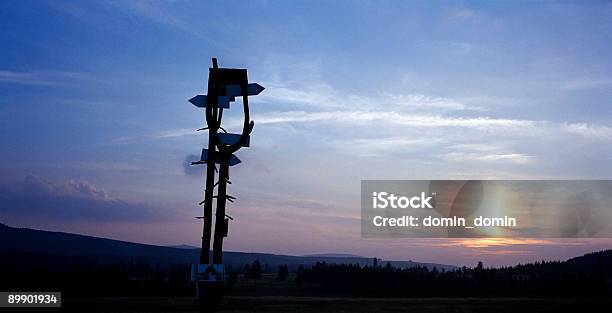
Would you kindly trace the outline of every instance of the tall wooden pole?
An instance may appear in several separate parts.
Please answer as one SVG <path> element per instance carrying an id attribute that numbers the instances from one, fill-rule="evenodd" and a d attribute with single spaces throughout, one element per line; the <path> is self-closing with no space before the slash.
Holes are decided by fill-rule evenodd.
<path id="1" fill-rule="evenodd" d="M 204 197 L 203 212 L 203 231 L 200 258 L 200 264 L 209 264 L 209 254 L 211 242 L 212 226 L 212 212 L 214 191 L 215 179 L 215 170 L 216 146 L 214 140 L 214 135 L 218 130 L 218 125 L 208 124 L 209 141 L 208 139 L 208 154 Z M 216 95 L 218 94 L 216 85 L 215 76 L 212 71 L 209 73 L 208 88 L 208 92 L 209 96 L 206 101 L 214 100 Z M 218 68 L 217 60 L 213 57 L 212 61 L 214 69 Z M 213 114 L 215 120 L 216 120 L 219 109 L 214 109 Z"/>
<path id="2" fill-rule="evenodd" d="M 227 236 L 228 227 L 226 217 L 226 212 L 227 182 L 229 178 L 229 161 L 231 154 L 221 152 L 220 159 L 219 180 L 217 196 L 217 207 L 215 215 L 215 230 L 213 248 L 213 264 L 222 264 L 222 255 L 223 251 L 222 246 L 224 237 Z"/>
<path id="3" fill-rule="evenodd" d="M 208 90 L 208 95 L 198 95 L 188 100 L 195 106 L 206 110 L 205 118 L 209 134 L 208 149 L 203 149 L 200 161 L 191 163 L 194 165 L 207 164 L 206 170 L 203 209 L 203 220 L 202 240 L 200 258 L 198 266 L 194 268 L 197 287 L 197 294 L 200 301 L 202 312 L 214 312 L 221 299 L 224 279 L 223 255 L 223 240 L 228 234 L 228 217 L 226 213 L 226 201 L 234 199 L 227 195 L 227 185 L 229 181 L 229 167 L 241 162 L 233 153 L 244 147 L 248 147 L 254 122 L 250 121 L 248 101 L 248 96 L 258 95 L 264 88 L 258 84 L 248 84 L 247 69 L 218 68 L 217 60 L 213 57 L 211 69 L 209 67 Z M 220 126 L 224 108 L 229 109 L 229 103 L 234 102 L 237 97 L 242 97 L 244 117 L 243 129 L 241 134 L 229 134 Z M 215 197 L 216 206 L 214 234 L 212 233 L 213 211 L 213 203 Z M 219 163 L 218 183 L 215 182 L 216 163 Z M 212 240 L 212 259 L 210 258 L 211 238 Z M 217 186 L 217 196 L 213 193 Z M 223 133 L 218 132 L 223 129 Z"/>

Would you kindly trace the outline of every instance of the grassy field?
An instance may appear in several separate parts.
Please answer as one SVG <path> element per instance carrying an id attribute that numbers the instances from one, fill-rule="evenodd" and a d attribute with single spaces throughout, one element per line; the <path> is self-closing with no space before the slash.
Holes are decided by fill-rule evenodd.
<path id="1" fill-rule="evenodd" d="M 612 305 L 609 301 L 604 302 L 558 299 L 466 299 L 461 298 L 451 299 L 434 298 L 398 299 L 391 299 L 310 297 L 290 297 L 282 296 L 272 297 L 266 296 L 254 297 L 229 296 L 224 299 L 217 312 L 266 312 L 331 313 L 345 312 L 362 313 L 405 312 L 508 312 L 528 313 L 533 312 L 609 312 Z M 192 298 L 90 298 L 67 304 L 66 308 L 76 308 L 82 312 L 199 312 L 199 308 Z"/>
<path id="2" fill-rule="evenodd" d="M 350 313 L 423 312 L 451 312 L 462 313 L 497 312 L 501 313 L 562 312 L 612 312 L 612 304 L 611 300 L 559 299 L 474 298 L 364 298 L 348 296 L 328 296 L 307 292 L 302 288 L 295 285 L 292 276 L 286 281 L 276 281 L 273 275 L 265 275 L 261 280 L 248 280 L 240 279 L 231 291 L 227 292 L 217 312 L 239 313 L 254 312 L 339 313 L 345 312 Z M 64 301 L 66 309 L 72 308 L 80 312 L 198 312 L 200 308 L 193 297 L 140 297 L 84 298 L 70 299 L 68 294 Z"/>

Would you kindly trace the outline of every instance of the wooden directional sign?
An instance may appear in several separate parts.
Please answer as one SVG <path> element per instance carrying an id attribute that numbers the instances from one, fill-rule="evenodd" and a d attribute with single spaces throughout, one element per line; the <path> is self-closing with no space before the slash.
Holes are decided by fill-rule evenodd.
<path id="1" fill-rule="evenodd" d="M 191 281 L 216 282 L 223 282 L 225 274 L 224 268 L 224 264 L 192 264 L 191 273 Z"/>
<path id="2" fill-rule="evenodd" d="M 197 107 L 204 108 L 206 108 L 207 100 L 207 96 L 205 95 L 196 95 L 196 96 L 190 99 L 189 98 L 189 102 L 193 104 Z M 229 109 L 230 105 L 230 97 L 228 96 L 219 96 L 218 98 L 218 102 L 217 107 L 220 108 Z"/>
<path id="3" fill-rule="evenodd" d="M 234 97 L 243 96 L 242 92 L 242 88 L 241 85 L 227 85 L 226 88 L 227 96 L 232 97 Z M 256 83 L 250 83 L 252 84 L 248 84 L 247 89 L 248 96 L 252 96 L 257 95 L 262 92 L 265 88 L 262 86 Z"/>
<path id="4" fill-rule="evenodd" d="M 222 144 L 231 145 L 238 143 L 241 137 L 241 135 L 239 134 L 225 133 L 219 133 L 219 138 Z M 243 144 L 243 147 L 249 147 L 250 145 L 250 136 L 247 136 L 247 138 L 245 144 Z"/>
<path id="5" fill-rule="evenodd" d="M 202 153 L 201 156 L 200 161 L 190 163 L 193 165 L 195 165 L 206 164 L 208 157 L 208 149 L 202 149 Z M 229 161 L 229 165 L 232 166 L 236 165 L 242 162 L 241 161 L 241 160 L 234 155 L 232 154 Z M 216 153 L 215 163 L 220 164 L 220 154 Z"/>

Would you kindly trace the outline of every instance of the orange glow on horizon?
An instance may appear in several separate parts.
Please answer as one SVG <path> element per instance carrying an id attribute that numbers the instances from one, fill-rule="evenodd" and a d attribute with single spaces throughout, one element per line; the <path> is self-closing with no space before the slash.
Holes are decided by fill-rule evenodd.
<path id="1" fill-rule="evenodd" d="M 551 240 L 543 239 L 534 239 L 520 238 L 516 239 L 512 238 L 471 238 L 467 239 L 452 239 L 446 243 L 440 243 L 439 246 L 444 247 L 454 247 L 477 248 L 482 248 L 501 247 L 519 245 L 545 245 L 554 244 L 557 243 Z"/>

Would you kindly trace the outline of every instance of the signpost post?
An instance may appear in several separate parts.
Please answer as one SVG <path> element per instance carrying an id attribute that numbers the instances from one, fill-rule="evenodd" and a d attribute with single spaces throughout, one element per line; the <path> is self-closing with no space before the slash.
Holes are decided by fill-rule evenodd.
<path id="1" fill-rule="evenodd" d="M 197 95 L 188 101 L 197 107 L 205 109 L 206 123 L 209 134 L 208 149 L 202 149 L 202 154 L 199 161 L 192 162 L 192 165 L 206 164 L 207 168 L 204 193 L 203 208 L 203 222 L 202 245 L 199 264 L 192 267 L 192 277 L 196 282 L 196 293 L 203 312 L 214 312 L 221 299 L 224 279 L 224 269 L 222 256 L 223 248 L 223 240 L 228 234 L 229 219 L 226 213 L 226 200 L 233 202 L 234 197 L 227 195 L 227 185 L 229 181 L 229 168 L 241 162 L 234 154 L 239 148 L 250 146 L 250 137 L 254 124 L 249 118 L 248 96 L 258 95 L 265 88 L 258 84 L 248 84 L 247 69 L 219 68 L 216 58 L 212 58 L 213 67 L 209 69 L 208 90 L 208 95 Z M 223 110 L 230 108 L 230 102 L 234 102 L 237 97 L 242 97 L 244 117 L 243 129 L 241 134 L 228 134 L 221 125 Z M 213 202 L 216 197 L 216 206 L 212 261 L 209 256 L 212 231 L 212 212 Z M 215 183 L 216 164 L 219 164 L 218 182 Z M 213 195 L 216 186 L 218 195 Z"/>

